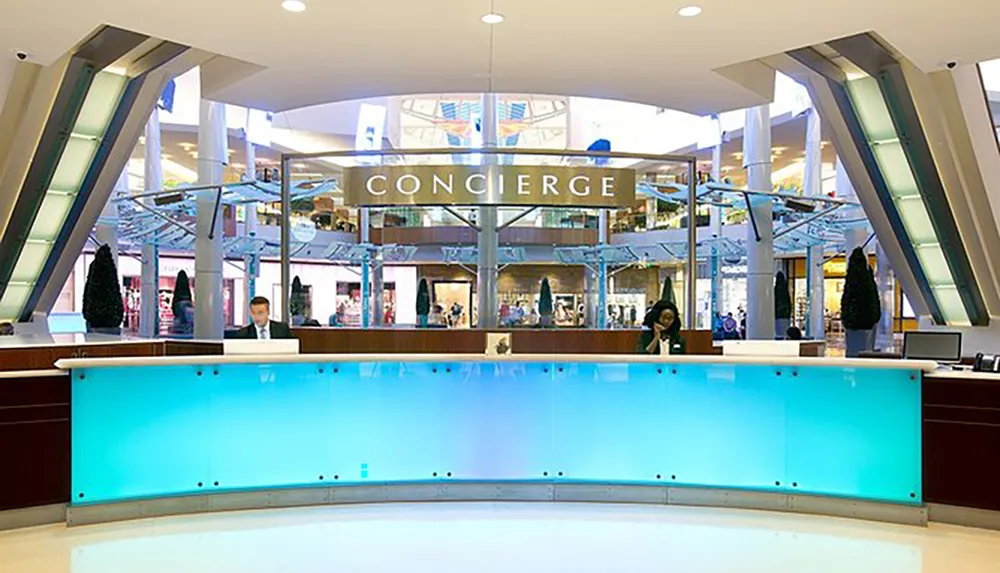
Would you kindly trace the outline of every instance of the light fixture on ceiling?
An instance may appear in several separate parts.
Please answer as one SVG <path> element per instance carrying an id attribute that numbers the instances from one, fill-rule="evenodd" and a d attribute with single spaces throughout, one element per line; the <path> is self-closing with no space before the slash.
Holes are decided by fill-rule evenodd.
<path id="1" fill-rule="evenodd" d="M 698 6 L 692 5 L 683 7 L 678 10 L 678 14 L 683 17 L 692 17 L 700 15 L 702 12 L 702 8 Z"/>
<path id="2" fill-rule="evenodd" d="M 290 12 L 297 13 L 302 12 L 306 10 L 306 5 L 304 1 L 300 0 L 284 0 L 281 4 L 282 8 Z"/>
<path id="3" fill-rule="evenodd" d="M 486 14 L 481 17 L 482 22 L 489 24 L 498 24 L 504 21 L 504 16 L 498 13 L 491 12 Z"/>

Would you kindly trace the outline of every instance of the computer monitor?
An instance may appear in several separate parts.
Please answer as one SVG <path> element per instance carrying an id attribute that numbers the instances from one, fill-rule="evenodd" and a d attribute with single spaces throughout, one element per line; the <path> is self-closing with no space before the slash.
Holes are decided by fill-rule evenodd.
<path id="1" fill-rule="evenodd" d="M 962 337 L 961 332 L 930 331 L 910 331 L 904 333 L 903 358 L 910 359 L 933 360 L 939 362 L 947 362 L 956 363 L 961 361 Z"/>

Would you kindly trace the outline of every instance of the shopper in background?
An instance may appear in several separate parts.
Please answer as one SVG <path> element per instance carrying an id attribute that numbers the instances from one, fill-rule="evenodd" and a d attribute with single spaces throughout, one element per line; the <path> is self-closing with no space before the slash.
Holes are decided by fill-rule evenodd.
<path id="1" fill-rule="evenodd" d="M 194 327 L 194 308 L 191 299 L 182 299 L 180 300 L 175 300 L 172 305 L 173 319 L 170 329 L 171 335 L 182 336 L 189 336 L 193 335 Z"/>
<path id="2" fill-rule="evenodd" d="M 439 304 L 434 304 L 432 308 L 430 316 L 428 318 L 428 324 L 429 326 L 438 328 L 447 327 L 447 319 L 445 316 L 443 307 Z"/>
<path id="3" fill-rule="evenodd" d="M 686 354 L 686 342 L 680 333 L 681 325 L 679 312 L 675 304 L 662 300 L 655 303 L 651 309 L 646 315 L 643 322 L 643 329 L 640 335 L 637 347 L 639 353 L 654 355 Z"/>
<path id="4" fill-rule="evenodd" d="M 10 322 L 4 322 L 0 324 L 0 336 L 11 336 L 15 334 L 14 325 Z"/>

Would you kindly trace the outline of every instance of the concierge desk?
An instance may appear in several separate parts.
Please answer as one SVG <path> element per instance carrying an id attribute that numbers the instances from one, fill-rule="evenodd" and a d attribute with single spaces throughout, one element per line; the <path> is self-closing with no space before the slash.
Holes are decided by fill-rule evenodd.
<path id="1" fill-rule="evenodd" d="M 313 355 L 267 357 L 179 357 L 60 360 L 56 366 L 71 371 L 72 442 L 70 524 L 176 513 L 290 505 L 402 500 L 478 499 L 616 501 L 737 506 L 837 514 L 910 522 L 925 522 L 921 477 L 921 377 L 936 365 L 922 361 L 696 356 L 662 358 L 641 356 Z"/>

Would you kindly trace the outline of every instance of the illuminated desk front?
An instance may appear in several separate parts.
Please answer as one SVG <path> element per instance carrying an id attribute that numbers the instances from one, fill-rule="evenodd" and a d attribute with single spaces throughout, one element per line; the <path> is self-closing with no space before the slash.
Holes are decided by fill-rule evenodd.
<path id="1" fill-rule="evenodd" d="M 286 357 L 180 357 L 60 361 L 57 366 L 72 370 L 72 504 L 76 506 L 179 496 L 293 488 L 430 483 L 571 483 L 713 488 L 827 496 L 910 505 L 921 504 L 921 375 L 932 362 L 781 358 L 599 356 L 392 356 L 301 355 Z"/>

